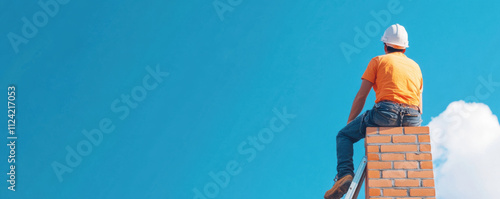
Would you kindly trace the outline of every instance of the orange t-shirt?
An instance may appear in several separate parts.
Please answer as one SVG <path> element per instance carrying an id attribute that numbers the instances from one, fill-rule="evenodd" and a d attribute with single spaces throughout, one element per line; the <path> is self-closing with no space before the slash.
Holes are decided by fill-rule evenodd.
<path id="1" fill-rule="evenodd" d="M 423 90 L 423 79 L 419 65 L 401 52 L 395 52 L 375 57 L 370 61 L 367 68 L 362 77 L 362 78 L 373 83 L 373 87 L 376 94 L 376 99 L 375 103 L 385 100 L 389 100 L 397 103 L 401 103 L 419 106 L 420 102 L 420 95 Z"/>

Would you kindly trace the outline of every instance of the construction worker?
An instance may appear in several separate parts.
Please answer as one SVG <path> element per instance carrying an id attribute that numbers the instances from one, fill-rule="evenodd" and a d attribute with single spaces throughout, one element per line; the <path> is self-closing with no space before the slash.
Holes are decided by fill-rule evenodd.
<path id="1" fill-rule="evenodd" d="M 381 55 L 373 58 L 369 63 L 367 68 L 361 78 L 362 80 L 361 86 L 354 100 L 346 126 L 338 132 L 336 139 L 337 146 L 337 173 L 334 186 L 325 193 L 324 199 L 340 199 L 347 191 L 352 181 L 354 175 L 353 156 L 353 144 L 365 137 L 367 127 L 379 126 L 384 127 L 407 126 L 420 126 L 421 122 L 423 81 L 421 71 L 418 64 L 409 58 L 404 54 L 408 46 L 408 35 L 404 27 L 398 24 L 394 24 L 387 28 L 381 40 L 384 44 L 385 55 Z M 376 94 L 375 104 L 373 108 L 360 115 L 359 115 L 363 108 L 367 97 L 372 87 Z"/>

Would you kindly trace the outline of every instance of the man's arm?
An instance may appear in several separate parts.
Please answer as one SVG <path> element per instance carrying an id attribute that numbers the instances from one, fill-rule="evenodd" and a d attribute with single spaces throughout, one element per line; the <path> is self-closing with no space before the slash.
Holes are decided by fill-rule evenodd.
<path id="1" fill-rule="evenodd" d="M 362 82 L 361 86 L 353 102 L 353 103 L 347 123 L 349 123 L 353 120 L 359 115 L 363 108 L 367 97 L 373 85 L 370 81 L 363 79 Z"/>

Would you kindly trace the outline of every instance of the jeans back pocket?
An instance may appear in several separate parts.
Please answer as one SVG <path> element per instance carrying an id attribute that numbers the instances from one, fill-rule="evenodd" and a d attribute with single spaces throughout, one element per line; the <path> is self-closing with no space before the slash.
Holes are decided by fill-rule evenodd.
<path id="1" fill-rule="evenodd" d="M 386 109 L 382 107 L 377 107 L 379 108 L 374 108 L 372 111 L 372 119 L 375 124 L 379 126 L 397 126 L 398 120 L 398 115 L 395 111 L 390 109 Z"/>

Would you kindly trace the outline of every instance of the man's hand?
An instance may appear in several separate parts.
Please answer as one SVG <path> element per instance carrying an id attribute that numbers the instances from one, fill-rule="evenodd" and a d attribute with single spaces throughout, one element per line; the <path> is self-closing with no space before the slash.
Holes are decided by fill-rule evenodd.
<path id="1" fill-rule="evenodd" d="M 363 78 L 361 86 L 353 102 L 350 114 L 348 120 L 347 124 L 348 124 L 357 117 L 362 110 L 364 106 L 366 99 L 373 85 L 374 84 L 369 81 L 364 79 Z"/>

